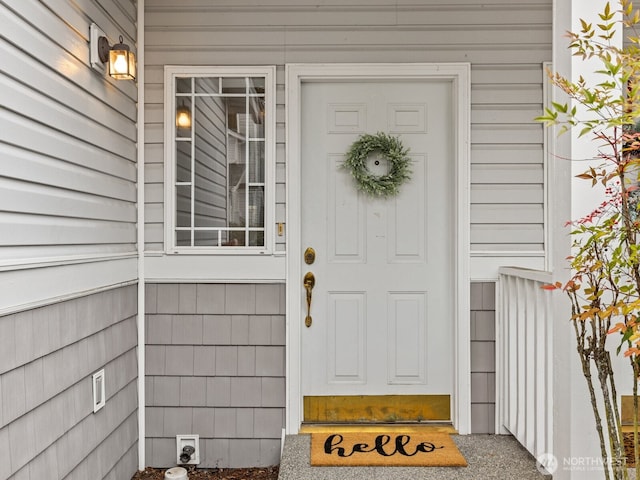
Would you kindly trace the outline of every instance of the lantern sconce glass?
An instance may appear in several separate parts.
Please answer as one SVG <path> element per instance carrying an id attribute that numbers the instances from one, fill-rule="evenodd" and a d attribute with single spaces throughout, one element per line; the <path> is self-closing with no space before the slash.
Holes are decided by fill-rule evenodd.
<path id="1" fill-rule="evenodd" d="M 123 37 L 119 36 L 119 43 L 110 46 L 106 36 L 95 24 L 91 24 L 91 62 L 93 67 L 104 72 L 104 65 L 108 64 L 108 72 L 111 77 L 115 79 L 135 80 L 136 76 L 136 63 L 135 54 L 130 50 L 129 46 L 123 43 Z"/>
<path id="2" fill-rule="evenodd" d="M 182 103 L 176 110 L 176 125 L 178 128 L 187 129 L 191 128 L 191 113 L 189 108 Z"/>

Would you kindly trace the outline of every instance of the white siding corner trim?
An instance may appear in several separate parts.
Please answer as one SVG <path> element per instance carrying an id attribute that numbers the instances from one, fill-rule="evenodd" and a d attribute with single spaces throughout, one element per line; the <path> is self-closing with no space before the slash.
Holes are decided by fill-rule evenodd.
<path id="1" fill-rule="evenodd" d="M 288 236 L 287 252 L 291 253 L 287 266 L 287 279 L 301 279 L 301 219 L 301 189 L 300 138 L 301 134 L 300 99 L 302 83 L 307 81 L 334 80 L 425 78 L 451 79 L 454 91 L 455 111 L 453 115 L 456 126 L 455 205 L 455 244 L 454 291 L 455 316 L 453 355 L 455 359 L 452 415 L 455 427 L 462 434 L 470 434 L 470 359 L 469 354 L 470 332 L 470 170 L 470 108 L 471 80 L 470 63 L 417 64 L 288 64 L 286 70 L 287 178 L 287 214 Z M 299 283 L 291 280 L 287 285 L 287 335 L 286 346 L 287 410 L 286 427 L 288 433 L 297 433 L 302 419 L 301 368 L 301 321 L 304 317 L 299 300 Z"/>

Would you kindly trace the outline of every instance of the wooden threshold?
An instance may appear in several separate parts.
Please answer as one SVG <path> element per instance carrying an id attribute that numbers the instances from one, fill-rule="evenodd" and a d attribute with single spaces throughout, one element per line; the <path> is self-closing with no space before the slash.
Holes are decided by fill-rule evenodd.
<path id="1" fill-rule="evenodd" d="M 350 424 L 339 423 L 335 424 L 302 424 L 298 433 L 305 434 L 318 433 L 349 432 L 365 432 L 369 431 L 373 432 L 390 433 L 413 433 L 430 432 L 437 433 L 458 434 L 457 430 L 450 424 L 444 423 L 393 423 L 377 424 L 373 423 L 359 424 Z"/>
<path id="2" fill-rule="evenodd" d="M 323 423 L 375 423 L 380 424 L 402 422 L 449 422 L 451 418 L 450 405 L 450 395 L 362 395 L 356 396 L 343 395 L 339 396 L 304 396 L 304 423 L 318 424 Z"/>

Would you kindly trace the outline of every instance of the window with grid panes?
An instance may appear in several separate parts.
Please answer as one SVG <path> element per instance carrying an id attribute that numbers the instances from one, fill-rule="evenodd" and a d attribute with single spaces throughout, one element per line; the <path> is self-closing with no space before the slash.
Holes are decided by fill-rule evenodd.
<path id="1" fill-rule="evenodd" d="M 273 116 L 273 71 L 269 69 L 253 73 L 246 71 L 210 68 L 210 72 L 198 71 L 190 74 L 186 67 L 176 67 L 176 72 L 167 67 L 167 85 L 171 92 L 170 98 L 172 117 L 170 141 L 172 145 L 169 175 L 172 207 L 167 222 L 169 247 L 175 251 L 200 251 L 208 249 L 222 251 L 253 251 L 263 253 L 271 249 L 271 198 L 273 194 L 271 167 L 274 163 Z"/>

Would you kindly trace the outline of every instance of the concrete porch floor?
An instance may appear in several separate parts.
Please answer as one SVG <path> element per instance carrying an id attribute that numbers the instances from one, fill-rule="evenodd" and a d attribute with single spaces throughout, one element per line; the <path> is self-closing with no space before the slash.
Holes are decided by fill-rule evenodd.
<path id="1" fill-rule="evenodd" d="M 444 467 L 310 467 L 310 434 L 287 435 L 285 442 L 278 480 L 418 480 L 427 479 L 450 480 L 486 479 L 515 480 L 550 480 L 551 476 L 542 474 L 537 470 L 535 460 L 512 436 L 498 435 L 484 435 L 452 436 L 469 465 L 464 468 Z"/>

